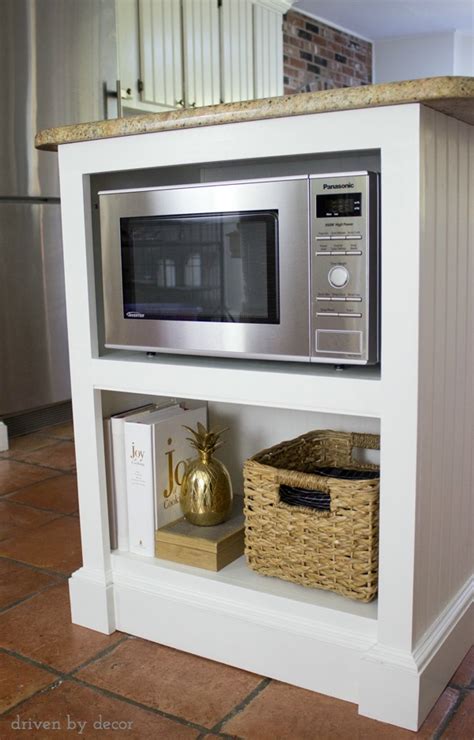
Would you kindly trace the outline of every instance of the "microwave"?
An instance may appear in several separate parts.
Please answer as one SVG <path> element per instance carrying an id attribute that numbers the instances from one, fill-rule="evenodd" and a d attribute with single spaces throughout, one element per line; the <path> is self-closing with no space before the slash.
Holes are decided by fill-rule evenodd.
<path id="1" fill-rule="evenodd" d="M 144 351 L 272 360 L 361 365 L 379 362 L 379 174 L 372 172 L 354 172 L 99 192 L 106 347 Z"/>

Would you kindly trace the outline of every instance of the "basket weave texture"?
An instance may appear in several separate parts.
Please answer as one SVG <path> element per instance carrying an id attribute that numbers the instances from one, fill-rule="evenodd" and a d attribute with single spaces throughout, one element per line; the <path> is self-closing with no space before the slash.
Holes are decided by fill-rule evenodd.
<path id="1" fill-rule="evenodd" d="M 318 475 L 311 472 L 317 467 L 337 467 L 359 470 L 378 470 L 378 466 L 359 462 L 352 457 L 354 448 L 379 449 L 380 437 L 376 435 L 317 430 L 262 451 L 244 463 L 245 519 L 245 552 L 248 564 L 254 570 L 262 574 L 277 577 L 304 585 L 333 591 L 350 598 L 368 602 L 375 597 L 377 590 L 378 564 L 378 519 L 379 479 L 346 480 Z M 321 512 L 302 506 L 291 506 L 280 501 L 279 490 L 280 484 L 325 492 L 330 495 L 330 512 Z"/>

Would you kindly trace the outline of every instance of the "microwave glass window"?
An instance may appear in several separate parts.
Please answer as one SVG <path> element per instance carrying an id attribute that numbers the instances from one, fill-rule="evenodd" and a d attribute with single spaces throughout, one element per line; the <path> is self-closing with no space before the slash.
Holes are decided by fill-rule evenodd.
<path id="1" fill-rule="evenodd" d="M 334 217 L 357 217 L 361 216 L 362 198 L 362 194 L 360 193 L 340 193 L 317 195 L 317 218 Z"/>
<path id="2" fill-rule="evenodd" d="M 132 318 L 247 323 L 279 324 L 278 231 L 278 211 L 259 211 L 172 216 L 129 217 L 120 219 L 121 231 L 122 281 L 125 318 Z"/>

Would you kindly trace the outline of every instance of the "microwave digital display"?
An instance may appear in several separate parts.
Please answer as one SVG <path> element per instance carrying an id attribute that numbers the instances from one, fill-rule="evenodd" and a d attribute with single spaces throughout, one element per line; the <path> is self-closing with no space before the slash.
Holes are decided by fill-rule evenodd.
<path id="1" fill-rule="evenodd" d="M 317 218 L 334 217 L 357 217 L 361 216 L 362 200 L 362 194 L 360 193 L 347 193 L 327 194 L 317 195 Z"/>

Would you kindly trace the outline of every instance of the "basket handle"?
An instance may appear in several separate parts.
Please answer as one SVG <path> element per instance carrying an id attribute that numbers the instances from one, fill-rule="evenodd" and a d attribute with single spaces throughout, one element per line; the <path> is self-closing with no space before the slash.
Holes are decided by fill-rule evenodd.
<path id="1" fill-rule="evenodd" d="M 352 450 L 355 448 L 367 449 L 376 450 L 380 450 L 380 435 L 361 433 L 352 433 L 352 441 L 351 446 Z"/>
<path id="2" fill-rule="evenodd" d="M 372 450 L 380 450 L 380 435 L 361 433 L 352 433 L 351 436 L 350 455 L 351 463 L 359 468 L 364 466 L 364 464 L 354 456 L 354 449 L 356 448 Z M 368 467 L 378 468 L 378 466 L 370 465 Z"/>
<path id="3" fill-rule="evenodd" d="M 328 480 L 320 476 L 317 489 L 314 488 L 314 481 L 315 475 L 313 474 L 298 473 L 295 471 L 280 470 L 278 477 L 278 484 L 293 487 L 295 486 L 314 490 L 331 495 L 331 492 Z"/>

